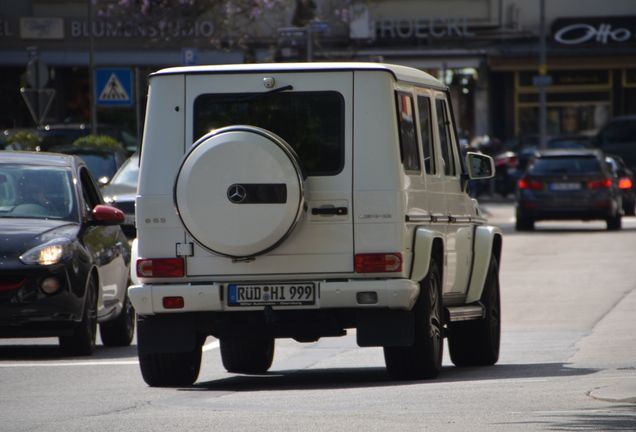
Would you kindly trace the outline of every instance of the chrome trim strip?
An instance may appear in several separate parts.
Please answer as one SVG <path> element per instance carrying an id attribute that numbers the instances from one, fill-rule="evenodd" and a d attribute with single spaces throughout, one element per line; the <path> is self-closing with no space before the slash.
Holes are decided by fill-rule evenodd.
<path id="1" fill-rule="evenodd" d="M 485 317 L 485 308 L 480 303 L 475 305 L 471 305 L 452 307 L 448 307 L 449 316 L 450 322 L 464 321 L 477 319 L 481 319 Z"/>
<path id="2" fill-rule="evenodd" d="M 433 218 L 429 215 L 411 215 L 407 214 L 406 217 L 406 222 L 431 222 Z"/>

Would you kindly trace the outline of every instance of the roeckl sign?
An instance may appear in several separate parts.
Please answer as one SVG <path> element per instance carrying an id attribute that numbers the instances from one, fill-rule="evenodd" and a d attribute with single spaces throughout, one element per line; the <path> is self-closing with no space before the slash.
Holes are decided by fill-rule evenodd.
<path id="1" fill-rule="evenodd" d="M 552 26 L 552 32 L 554 41 L 560 44 L 573 46 L 587 44 L 609 45 L 612 44 L 631 44 L 636 43 L 636 16 L 625 16 L 621 17 L 587 18 L 573 18 L 559 19 L 555 20 Z"/>

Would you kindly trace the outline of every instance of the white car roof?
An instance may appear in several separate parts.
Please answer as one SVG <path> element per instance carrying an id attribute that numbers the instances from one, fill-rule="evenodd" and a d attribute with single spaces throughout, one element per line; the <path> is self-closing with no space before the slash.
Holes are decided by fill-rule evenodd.
<path id="1" fill-rule="evenodd" d="M 275 72 L 300 72 L 323 71 L 385 71 L 390 73 L 399 81 L 422 84 L 444 90 L 448 87 L 429 74 L 414 68 L 398 65 L 380 63 L 364 62 L 309 62 L 307 63 L 277 63 L 243 64 L 210 65 L 175 67 L 163 69 L 151 74 L 150 76 L 181 74 L 205 74 L 228 73 Z"/>

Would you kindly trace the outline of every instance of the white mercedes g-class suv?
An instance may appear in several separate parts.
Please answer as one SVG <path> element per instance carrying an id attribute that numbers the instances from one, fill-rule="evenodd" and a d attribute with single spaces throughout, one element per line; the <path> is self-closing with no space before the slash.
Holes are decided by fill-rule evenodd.
<path id="1" fill-rule="evenodd" d="M 462 155 L 456 134 L 448 88 L 426 73 L 408 67 L 370 63 L 303 63 L 206 66 L 170 68 L 151 74 L 136 206 L 136 283 L 128 291 L 138 315 L 138 350 L 142 377 L 151 386 L 191 385 L 198 377 L 204 340 L 211 335 L 219 339 L 223 366 L 232 373 L 260 374 L 271 368 L 276 338 L 291 338 L 303 343 L 343 335 L 354 329 L 359 347 L 382 346 L 389 375 L 397 379 L 435 378 L 441 368 L 444 337 L 448 337 L 451 360 L 457 366 L 494 364 L 498 359 L 501 321 L 498 273 L 502 244 L 501 230 L 487 224 L 476 202 L 467 193 L 468 180 L 492 177 L 495 169 L 491 157 L 474 153 Z"/>

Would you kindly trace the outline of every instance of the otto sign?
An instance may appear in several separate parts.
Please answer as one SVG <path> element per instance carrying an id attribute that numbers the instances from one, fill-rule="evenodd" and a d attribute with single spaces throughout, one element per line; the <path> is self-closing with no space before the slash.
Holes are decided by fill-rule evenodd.
<path id="1" fill-rule="evenodd" d="M 633 25 L 629 25 L 630 21 L 623 18 L 602 18 L 591 20 L 582 20 L 575 22 L 571 19 L 561 20 L 557 20 L 556 26 L 553 26 L 554 40 L 561 44 L 568 45 L 591 44 L 601 44 L 603 45 L 636 42 L 636 40 L 633 29 Z"/>

